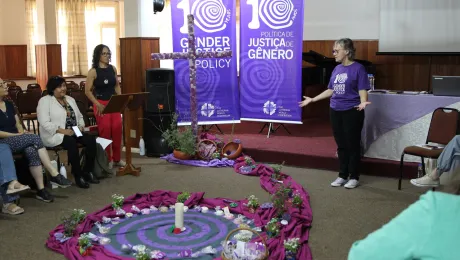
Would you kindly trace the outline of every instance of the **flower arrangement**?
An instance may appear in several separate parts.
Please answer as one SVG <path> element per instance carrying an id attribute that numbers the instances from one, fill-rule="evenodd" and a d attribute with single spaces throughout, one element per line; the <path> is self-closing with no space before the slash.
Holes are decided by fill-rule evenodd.
<path id="1" fill-rule="evenodd" d="M 124 196 L 116 194 L 113 194 L 112 197 L 113 201 L 112 203 L 112 207 L 116 210 L 121 209 L 122 205 L 123 207 L 124 200 Z"/>
<path id="2" fill-rule="evenodd" d="M 292 204 L 298 207 L 300 207 L 302 205 L 303 201 L 303 200 L 298 192 L 296 192 L 293 197 L 292 200 Z"/>
<path id="3" fill-rule="evenodd" d="M 81 234 L 78 240 L 79 249 L 79 253 L 83 256 L 87 256 L 89 253 L 90 248 L 92 247 L 92 243 L 90 238 L 88 234 L 86 232 L 85 234 Z"/>
<path id="4" fill-rule="evenodd" d="M 196 151 L 196 142 L 197 142 L 196 138 L 193 134 L 191 127 L 185 127 L 184 131 L 180 131 L 177 126 L 177 120 L 178 116 L 177 114 L 173 114 L 172 120 L 169 128 L 162 133 L 162 136 L 165 140 L 169 147 L 173 149 L 184 153 L 188 155 L 194 155 Z"/>
<path id="5" fill-rule="evenodd" d="M 282 184 L 280 185 L 279 185 L 276 191 L 272 194 L 271 199 L 274 207 L 278 216 L 282 216 L 285 212 L 287 212 L 288 203 L 291 192 L 292 194 L 292 190 L 289 183 L 286 187 Z"/>
<path id="6" fill-rule="evenodd" d="M 179 203 L 183 203 L 190 197 L 190 193 L 186 192 L 183 192 L 177 196 L 177 202 Z"/>
<path id="7" fill-rule="evenodd" d="M 288 240 L 284 240 L 284 246 L 286 253 L 288 256 L 287 258 L 291 259 L 295 259 L 294 255 L 296 254 L 298 250 L 300 245 L 299 240 L 301 239 L 297 238 L 289 238 Z"/>
<path id="8" fill-rule="evenodd" d="M 79 223 L 86 217 L 86 213 L 84 210 L 80 209 L 74 209 L 71 214 L 70 216 L 66 216 L 62 218 L 64 229 L 64 236 L 69 237 L 73 236 L 74 231 Z"/>
<path id="9" fill-rule="evenodd" d="M 281 172 L 282 168 L 284 165 L 285 161 L 283 161 L 282 164 L 278 165 L 272 165 L 271 167 L 274 173 L 272 174 L 272 178 L 276 179 L 277 180 L 281 180 L 282 178 Z"/>
<path id="10" fill-rule="evenodd" d="M 134 253 L 134 255 L 136 260 L 150 260 L 151 258 L 151 251 L 148 249 L 144 247 L 140 248 Z"/>
<path id="11" fill-rule="evenodd" d="M 280 223 L 277 218 L 272 218 L 266 225 L 265 227 L 268 237 L 273 238 L 271 237 L 275 237 L 279 234 L 280 230 Z"/>
<path id="12" fill-rule="evenodd" d="M 259 202 L 258 197 L 257 199 L 254 195 L 250 195 L 248 198 L 248 202 L 247 205 L 249 209 L 250 212 L 252 213 L 256 212 L 255 211 L 259 206 L 260 205 Z"/>

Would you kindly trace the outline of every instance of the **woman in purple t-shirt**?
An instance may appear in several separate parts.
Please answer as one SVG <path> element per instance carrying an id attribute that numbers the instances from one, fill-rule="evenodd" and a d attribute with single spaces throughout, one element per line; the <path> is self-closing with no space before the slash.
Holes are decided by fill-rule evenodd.
<path id="1" fill-rule="evenodd" d="M 355 188 L 359 183 L 359 167 L 361 156 L 360 149 L 361 139 L 361 135 L 364 119 L 364 109 L 369 104 L 368 99 L 367 90 L 370 88 L 366 70 L 362 65 L 354 61 L 355 51 L 352 40 L 347 38 L 336 41 L 333 48 L 333 52 L 336 62 L 340 62 L 333 71 L 331 77 L 327 90 L 313 98 L 304 96 L 304 100 L 299 103 L 300 108 L 312 103 L 330 97 L 330 116 L 334 137 L 338 147 L 337 151 L 340 165 L 339 177 L 330 186 L 337 187 L 344 185 L 345 188 Z"/>

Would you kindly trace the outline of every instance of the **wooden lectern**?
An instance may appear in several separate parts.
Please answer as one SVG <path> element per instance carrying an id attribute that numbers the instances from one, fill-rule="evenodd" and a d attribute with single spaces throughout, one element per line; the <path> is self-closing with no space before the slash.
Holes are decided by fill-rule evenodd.
<path id="1" fill-rule="evenodd" d="M 147 92 L 142 92 L 138 93 L 134 93 L 117 95 L 113 95 L 109 101 L 109 102 L 101 114 L 118 113 L 123 113 L 123 118 L 124 140 L 126 151 L 126 166 L 121 168 L 117 172 L 116 176 L 122 176 L 130 174 L 130 175 L 139 176 L 141 171 L 141 167 L 135 167 L 132 165 L 131 150 L 131 146 L 129 141 L 130 131 L 130 126 L 128 125 L 127 114 L 130 110 L 135 110 L 139 108 L 143 103 L 146 99 L 149 93 Z"/>

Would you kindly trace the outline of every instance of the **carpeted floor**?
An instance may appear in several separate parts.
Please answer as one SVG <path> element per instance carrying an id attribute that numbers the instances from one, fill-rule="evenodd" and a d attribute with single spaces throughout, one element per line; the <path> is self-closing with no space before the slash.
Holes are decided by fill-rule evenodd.
<path id="1" fill-rule="evenodd" d="M 179 191 L 206 191 L 205 197 L 224 197 L 236 199 L 253 194 L 263 201 L 268 200 L 268 194 L 260 188 L 259 178 L 242 176 L 235 173 L 232 168 L 217 169 L 213 168 L 197 168 L 170 164 L 159 159 L 145 158 L 134 158 L 134 165 L 143 167 L 141 177 L 124 176 L 104 180 L 98 185 L 92 185 L 89 190 L 83 190 L 75 187 L 53 190 L 57 201 L 49 204 L 37 201 L 31 192 L 25 192 L 22 196 L 21 205 L 26 211 L 24 215 L 14 216 L 0 215 L 0 251 L 3 259 L 63 259 L 64 257 L 45 248 L 44 244 L 49 232 L 60 222 L 60 218 L 74 208 L 82 208 L 89 213 L 111 203 L 111 195 L 117 193 L 127 196 L 137 193 L 144 193 L 159 189 Z M 362 176 L 362 186 L 354 190 L 347 190 L 343 188 L 333 188 L 329 185 L 337 173 L 317 170 L 285 167 L 284 172 L 290 175 L 306 188 L 310 194 L 314 220 L 310 235 L 310 245 L 315 260 L 332 259 L 346 259 L 349 248 L 354 241 L 362 238 L 388 221 L 417 199 L 425 190 L 413 187 L 406 181 L 401 192 L 397 190 L 397 180 L 370 176 Z"/>

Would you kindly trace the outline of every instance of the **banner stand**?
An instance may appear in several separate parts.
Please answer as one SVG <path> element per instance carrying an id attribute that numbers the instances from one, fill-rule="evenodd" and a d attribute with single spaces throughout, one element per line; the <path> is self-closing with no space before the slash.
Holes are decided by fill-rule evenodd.
<path id="1" fill-rule="evenodd" d="M 262 128 L 259 132 L 259 134 L 262 133 L 266 126 L 268 126 L 269 129 L 268 130 L 267 138 L 269 138 L 271 132 L 272 133 L 276 133 L 276 132 L 280 127 L 284 128 L 286 132 L 290 135 L 292 135 L 291 133 L 283 123 L 280 123 L 274 130 L 273 123 L 268 123 L 268 122 L 264 124 Z"/>

